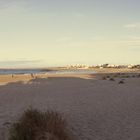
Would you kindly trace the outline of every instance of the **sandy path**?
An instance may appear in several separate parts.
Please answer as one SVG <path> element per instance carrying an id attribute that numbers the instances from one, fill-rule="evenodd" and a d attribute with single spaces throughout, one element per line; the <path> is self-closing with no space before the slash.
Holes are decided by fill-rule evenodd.
<path id="1" fill-rule="evenodd" d="M 43 110 L 50 109 L 57 110 L 63 113 L 66 117 L 69 123 L 69 127 L 73 132 L 77 139 L 82 140 L 139 140 L 140 138 L 140 88 L 139 84 L 140 82 L 140 78 L 132 78 L 126 79 L 125 84 L 120 84 L 120 86 L 116 80 L 115 82 L 104 80 L 81 79 L 79 78 L 68 78 L 58 78 L 38 79 L 34 80 L 29 84 L 15 83 L 6 85 L 0 87 L 0 140 L 7 140 L 7 127 L 9 122 L 13 122 L 24 110 L 30 106 Z"/>

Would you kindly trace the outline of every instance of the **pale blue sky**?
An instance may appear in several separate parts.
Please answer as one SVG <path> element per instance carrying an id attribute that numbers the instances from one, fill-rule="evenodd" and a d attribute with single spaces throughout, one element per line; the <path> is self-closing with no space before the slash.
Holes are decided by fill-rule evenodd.
<path id="1" fill-rule="evenodd" d="M 140 0 L 0 0 L 0 67 L 37 67 L 54 66 L 80 63 L 85 64 L 113 63 L 117 64 L 140 63 Z"/>

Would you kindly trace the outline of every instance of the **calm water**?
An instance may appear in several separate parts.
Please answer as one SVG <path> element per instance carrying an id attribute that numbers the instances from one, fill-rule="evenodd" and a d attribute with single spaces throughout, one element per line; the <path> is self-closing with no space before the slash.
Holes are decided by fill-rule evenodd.
<path id="1" fill-rule="evenodd" d="M 41 73 L 44 74 L 42 73 L 46 74 L 44 73 L 48 74 L 46 73 L 57 74 L 91 74 L 96 72 L 92 70 L 79 70 L 81 69 L 77 70 L 54 70 L 40 69 L 0 69 L 0 73 L 1 75 L 4 74 L 31 74 L 32 73 L 37 74 Z"/>
<path id="2" fill-rule="evenodd" d="M 52 71 L 48 73 L 64 74 L 91 74 L 96 72 L 93 70 L 79 69 L 76 70 L 64 70 Z"/>
<path id="3" fill-rule="evenodd" d="M 39 69 L 0 69 L 0 74 L 25 74 L 38 73 L 42 73 L 45 72 Z"/>

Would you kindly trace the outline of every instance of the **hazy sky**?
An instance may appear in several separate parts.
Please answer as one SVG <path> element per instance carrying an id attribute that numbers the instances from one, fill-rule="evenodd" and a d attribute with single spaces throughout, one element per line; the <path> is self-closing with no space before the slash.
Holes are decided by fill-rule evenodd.
<path id="1" fill-rule="evenodd" d="M 85 64 L 116 63 L 114 64 L 140 63 L 140 0 L 0 0 L 0 67 L 11 67 L 18 66 L 16 67 L 35 66 L 54 66 L 81 63 Z"/>

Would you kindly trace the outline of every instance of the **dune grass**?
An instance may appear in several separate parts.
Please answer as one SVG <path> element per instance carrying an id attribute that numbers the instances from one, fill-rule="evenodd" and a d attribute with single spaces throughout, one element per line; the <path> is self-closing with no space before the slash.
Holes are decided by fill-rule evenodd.
<path id="1" fill-rule="evenodd" d="M 102 80 L 107 80 L 106 76 L 104 76 L 103 75 Z"/>
<path id="2" fill-rule="evenodd" d="M 64 118 L 58 113 L 53 111 L 42 112 L 35 109 L 30 109 L 26 110 L 18 121 L 12 125 L 10 129 L 10 133 L 9 140 L 71 140 L 69 131 L 68 131 L 66 122 Z"/>
<path id="3" fill-rule="evenodd" d="M 124 84 L 124 82 L 125 81 L 121 80 L 120 79 L 119 84 Z"/>
<path id="4" fill-rule="evenodd" d="M 113 78 L 108 79 L 111 81 L 115 81 L 115 79 Z"/>

